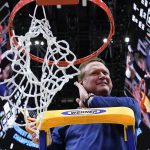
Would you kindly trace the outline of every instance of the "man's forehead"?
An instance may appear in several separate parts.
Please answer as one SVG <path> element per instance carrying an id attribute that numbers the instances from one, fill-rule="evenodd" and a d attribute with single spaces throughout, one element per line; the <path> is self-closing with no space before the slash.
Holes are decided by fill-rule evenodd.
<path id="1" fill-rule="evenodd" d="M 108 70 L 106 66 L 102 63 L 97 61 L 93 62 L 90 62 L 89 65 L 88 63 L 86 67 L 88 68 L 88 67 L 92 68 L 90 67 L 94 68 L 98 68 L 103 67 L 107 69 Z"/>

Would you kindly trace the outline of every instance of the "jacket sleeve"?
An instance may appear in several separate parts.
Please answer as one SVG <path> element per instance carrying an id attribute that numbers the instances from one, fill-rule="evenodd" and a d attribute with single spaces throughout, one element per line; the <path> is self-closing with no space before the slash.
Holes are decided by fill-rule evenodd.
<path id="1" fill-rule="evenodd" d="M 137 126 L 141 118 L 141 113 L 140 108 L 138 103 L 135 99 L 128 97 L 110 97 L 112 96 L 108 97 L 99 96 L 95 96 L 88 102 L 88 106 L 91 108 L 97 108 L 101 107 L 99 108 L 108 107 L 128 107 L 132 109 L 134 113 L 135 117 L 136 124 Z"/>
<path id="2" fill-rule="evenodd" d="M 51 134 L 52 138 L 52 142 L 50 146 L 49 145 L 48 150 L 65 150 L 64 138 L 65 134 L 65 130 L 66 130 L 68 126 L 64 126 L 60 127 L 55 127 L 52 132 L 52 136 Z"/>

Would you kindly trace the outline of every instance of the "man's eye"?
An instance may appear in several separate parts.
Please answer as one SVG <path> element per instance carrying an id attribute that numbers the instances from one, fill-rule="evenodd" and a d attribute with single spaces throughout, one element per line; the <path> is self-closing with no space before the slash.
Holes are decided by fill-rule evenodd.
<path id="1" fill-rule="evenodd" d="M 94 75 L 98 75 L 98 72 L 93 72 L 90 74 Z"/>
<path id="2" fill-rule="evenodd" d="M 104 75 L 107 75 L 109 73 L 107 72 L 103 72 Z"/>

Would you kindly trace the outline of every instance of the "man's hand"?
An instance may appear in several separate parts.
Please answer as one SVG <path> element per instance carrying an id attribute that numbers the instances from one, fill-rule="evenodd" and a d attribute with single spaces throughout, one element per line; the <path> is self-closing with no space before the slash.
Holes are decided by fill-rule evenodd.
<path id="1" fill-rule="evenodd" d="M 85 103 L 85 102 L 88 98 L 88 93 L 84 87 L 83 86 L 83 85 L 78 82 L 75 82 L 74 85 L 78 87 L 79 93 L 80 98 L 77 98 L 76 100 L 80 107 L 82 108 L 86 108 Z"/>
<path id="2" fill-rule="evenodd" d="M 28 117 L 27 120 L 28 122 L 26 126 L 25 127 L 26 131 L 31 134 L 32 140 L 35 144 L 38 144 L 39 142 L 39 135 L 37 135 L 36 130 L 37 132 L 36 123 L 36 119 L 34 118 Z"/>
<path id="3" fill-rule="evenodd" d="M 27 126 L 25 126 L 25 128 L 27 131 L 28 132 L 31 134 L 32 140 L 35 144 L 39 144 L 39 136 L 36 131 L 37 131 L 36 124 L 36 119 L 34 118 L 28 117 L 27 122 L 28 120 Z M 48 147 L 51 143 L 52 142 L 50 130 L 49 132 L 48 130 L 46 139 L 47 141 L 47 145 Z"/>

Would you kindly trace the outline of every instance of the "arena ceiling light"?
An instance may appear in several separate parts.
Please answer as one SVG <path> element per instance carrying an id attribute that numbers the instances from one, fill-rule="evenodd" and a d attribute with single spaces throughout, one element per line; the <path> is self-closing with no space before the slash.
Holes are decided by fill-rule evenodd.
<path id="1" fill-rule="evenodd" d="M 125 41 L 127 44 L 130 40 L 130 38 L 129 37 L 125 37 Z"/>
<path id="2" fill-rule="evenodd" d="M 107 42 L 107 38 L 104 38 L 103 41 L 105 44 Z"/>

